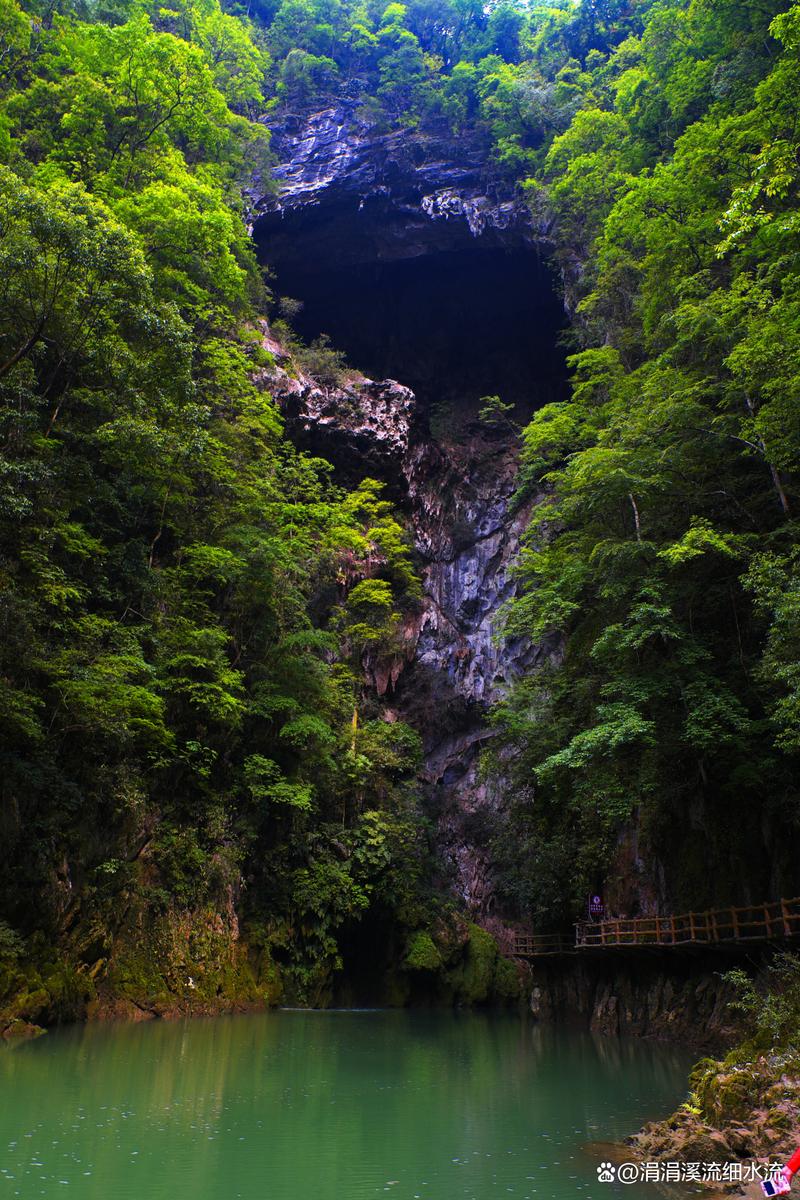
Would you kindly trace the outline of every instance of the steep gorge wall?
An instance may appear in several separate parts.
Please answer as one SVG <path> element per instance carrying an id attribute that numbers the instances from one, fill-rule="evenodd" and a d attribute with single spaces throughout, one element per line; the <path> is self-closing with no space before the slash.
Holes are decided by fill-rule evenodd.
<path id="1" fill-rule="evenodd" d="M 483 809 L 494 810 L 503 800 L 478 774 L 479 748 L 491 734 L 486 723 L 487 710 L 519 672 L 534 669 L 554 648 L 497 637 L 500 609 L 514 593 L 513 566 L 530 509 L 512 509 L 517 447 L 471 423 L 462 441 L 444 446 L 423 429 L 414 393 L 394 380 L 376 382 L 357 375 L 337 387 L 320 387 L 312 378 L 290 372 L 280 344 L 267 333 L 264 342 L 278 364 L 264 372 L 263 383 L 276 396 L 297 442 L 332 459 L 346 475 L 387 479 L 407 517 L 421 565 L 423 593 L 420 604 L 403 618 L 402 651 L 393 661 L 365 662 L 370 684 L 386 720 L 404 719 L 422 733 L 425 755 L 424 780 L 431 812 L 437 817 L 439 849 L 451 872 L 455 890 L 469 911 L 490 925 L 493 908 L 491 866 L 486 847 L 476 842 L 474 832 Z"/>
<path id="2" fill-rule="evenodd" d="M 383 368 L 397 377 L 376 382 L 354 371 L 345 383 L 328 388 L 292 372 L 277 343 L 267 341 L 279 363 L 263 380 L 280 402 L 296 441 L 334 461 L 343 479 L 378 477 L 405 513 L 421 563 L 424 599 L 405 620 L 403 653 L 395 663 L 374 669 L 372 682 L 386 718 L 406 720 L 422 733 L 425 753 L 424 783 L 437 824 L 439 847 L 459 897 L 476 918 L 502 932 L 494 910 L 491 862 L 481 836 L 483 811 L 494 812 L 503 799 L 478 773 L 478 753 L 488 736 L 487 711 L 519 673 L 534 669 L 555 648 L 498 638 L 501 609 L 514 593 L 513 565 L 530 510 L 513 506 L 519 440 L 511 426 L 492 430 L 476 420 L 481 395 L 498 394 L 513 405 L 520 420 L 558 391 L 564 374 L 556 339 L 562 313 L 546 269 L 536 253 L 545 231 L 532 229 L 526 209 L 486 167 L 485 147 L 447 135 L 376 133 L 361 123 L 354 109 L 345 105 L 279 125 L 272 140 L 281 158 L 278 195 L 253 196 L 254 234 L 261 257 L 276 270 L 276 291 L 305 302 L 297 327 L 307 337 L 329 332 L 358 369 Z"/>

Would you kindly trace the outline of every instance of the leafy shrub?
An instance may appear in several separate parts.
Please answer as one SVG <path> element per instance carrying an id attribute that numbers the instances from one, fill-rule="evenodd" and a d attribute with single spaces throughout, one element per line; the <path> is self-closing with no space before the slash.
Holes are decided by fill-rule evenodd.
<path id="1" fill-rule="evenodd" d="M 735 968 L 724 976 L 735 988 L 738 994 L 730 1006 L 744 1014 L 753 1031 L 753 1045 L 760 1050 L 783 1050 L 795 1054 L 800 1052 L 800 956 L 781 951 L 767 967 L 764 979 L 753 981 L 742 968 Z"/>
<path id="2" fill-rule="evenodd" d="M 311 376 L 324 387 L 336 387 L 341 385 L 345 378 L 347 365 L 344 353 L 333 346 L 330 337 L 326 334 L 322 334 L 305 347 L 296 352 L 295 357 L 304 373 Z"/>
<path id="3" fill-rule="evenodd" d="M 15 960 L 20 957 L 24 949 L 24 942 L 12 927 L 5 922 L 0 920 L 0 959 Z"/>

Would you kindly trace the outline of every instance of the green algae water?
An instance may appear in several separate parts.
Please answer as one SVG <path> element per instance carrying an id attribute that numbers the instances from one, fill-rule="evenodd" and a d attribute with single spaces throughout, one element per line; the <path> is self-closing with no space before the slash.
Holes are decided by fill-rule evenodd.
<path id="1" fill-rule="evenodd" d="M 683 1098 L 688 1060 L 686 1053 L 641 1041 L 617 1041 L 538 1027 L 513 1016 L 391 1011 L 283 1012 L 254 1016 L 66 1029 L 0 1052 L 0 1197 L 73 1197 L 89 1200 L 380 1200 L 454 1200 L 606 1198 L 623 1194 L 634 1200 L 654 1199 L 657 1187 L 598 1184 L 601 1143 L 623 1138 L 647 1119 L 664 1115 Z"/>

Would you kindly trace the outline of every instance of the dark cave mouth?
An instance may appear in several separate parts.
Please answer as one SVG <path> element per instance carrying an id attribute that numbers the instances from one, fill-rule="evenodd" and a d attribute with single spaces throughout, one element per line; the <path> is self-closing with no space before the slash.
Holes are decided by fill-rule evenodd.
<path id="1" fill-rule="evenodd" d="M 301 300 L 303 307 L 291 324 L 307 344 L 324 333 L 346 356 L 349 365 L 375 379 L 392 378 L 413 389 L 423 410 L 459 424 L 476 416 L 482 396 L 497 395 L 514 405 L 514 417 L 522 422 L 545 403 L 565 398 L 565 355 L 559 339 L 566 320 L 552 273 L 540 255 L 528 246 L 483 248 L 480 238 L 463 248 L 433 251 L 407 258 L 345 263 L 316 259 L 311 267 L 303 260 L 300 236 L 289 259 L 275 263 L 275 294 Z M 261 247 L 264 258 L 270 253 L 268 240 Z"/>

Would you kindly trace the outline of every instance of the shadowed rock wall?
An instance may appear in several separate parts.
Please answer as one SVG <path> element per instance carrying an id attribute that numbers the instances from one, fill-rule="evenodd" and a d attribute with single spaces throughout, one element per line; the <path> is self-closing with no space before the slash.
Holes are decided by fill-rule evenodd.
<path id="1" fill-rule="evenodd" d="M 455 136 L 444 126 L 439 134 L 405 129 L 385 133 L 361 120 L 357 105 L 346 101 L 317 112 L 286 115 L 270 122 L 272 147 L 280 162 L 274 173 L 279 185 L 277 194 L 255 177 L 249 191 L 255 239 L 270 238 L 272 263 L 279 265 L 297 257 L 308 263 L 318 256 L 337 266 L 408 258 L 467 246 L 472 238 L 481 237 L 485 246 L 506 246 L 535 240 L 527 208 L 490 167 L 486 144 L 476 135 Z M 287 214 L 295 218 L 292 224 L 281 224 Z"/>
<path id="2" fill-rule="evenodd" d="M 644 1036 L 686 1041 L 709 1046 L 731 1041 L 737 1034 L 737 1016 L 730 1006 L 736 991 L 724 976 L 735 964 L 752 967 L 766 956 L 762 953 L 739 955 L 722 952 L 686 953 L 675 951 L 654 954 L 611 950 L 585 957 L 534 960 L 529 966 L 530 1008 L 533 1016 L 540 1021 L 577 1023 L 599 1034 Z"/>

